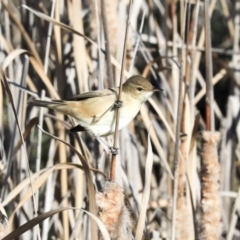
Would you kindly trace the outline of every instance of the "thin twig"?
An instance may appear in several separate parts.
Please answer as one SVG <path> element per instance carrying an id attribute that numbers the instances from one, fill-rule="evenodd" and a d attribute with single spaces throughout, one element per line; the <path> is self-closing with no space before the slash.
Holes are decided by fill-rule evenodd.
<path id="1" fill-rule="evenodd" d="M 182 65 L 184 57 L 184 51 L 182 48 L 181 53 L 181 55 L 179 73 L 179 79 L 178 100 L 177 112 L 176 127 L 176 137 L 174 153 L 174 185 L 172 214 L 172 218 L 171 239 L 175 240 L 175 234 L 176 222 L 177 210 L 176 205 L 177 207 L 177 196 L 178 188 L 179 168 L 179 153 L 180 135 L 180 131 L 182 120 L 182 87 L 184 78 L 183 74 L 184 74 Z M 183 29 L 185 29 L 186 19 L 186 5 L 184 9 Z M 184 43 L 185 37 L 185 31 L 183 30 L 182 35 L 182 43 Z"/>
<path id="2" fill-rule="evenodd" d="M 103 85 L 103 80 L 104 80 L 102 76 L 103 70 L 103 65 L 101 59 L 101 48 L 100 50 L 101 45 L 101 34 L 99 20 L 99 15 L 98 4 L 98 0 L 95 0 L 94 3 L 95 7 L 96 21 L 97 34 L 97 38 L 98 46 L 100 46 L 98 49 L 99 68 L 98 75 L 99 73 L 99 89 L 103 89 L 104 88 Z"/>
<path id="3" fill-rule="evenodd" d="M 12 167 L 13 160 L 12 156 L 14 147 L 14 140 L 16 136 L 17 125 L 15 123 L 13 130 L 10 142 L 9 150 L 7 159 L 8 167 L 7 165 L 7 170 L 3 183 L 1 193 L 1 198 L 4 199 L 5 197 L 5 193 L 8 179 L 9 179 L 10 174 Z M 29 64 L 29 60 L 26 54 L 25 57 L 25 62 L 24 62 L 22 74 L 20 84 L 22 86 L 26 86 L 26 77 L 28 72 Z M 18 98 L 17 103 L 16 112 L 17 110 L 17 116 L 19 115 L 21 99 L 22 97 L 22 91 L 19 91 L 19 93 L 17 97 Z"/>
<path id="4" fill-rule="evenodd" d="M 233 206 L 233 210 L 232 210 L 230 222 L 228 231 L 227 236 L 227 238 L 225 239 L 229 240 L 233 239 L 234 232 L 238 218 L 238 215 L 240 207 L 240 187 L 238 190 L 237 196 L 235 200 L 235 202 Z"/>
<path id="5" fill-rule="evenodd" d="M 2 5 L 4 9 L 8 12 L 10 18 L 16 25 L 21 33 L 29 48 L 29 49 L 32 53 L 38 62 L 38 63 L 42 65 L 42 62 L 40 57 L 33 42 L 29 36 L 25 29 L 19 20 L 14 14 L 10 7 L 3 1 L 2 0 Z"/>
<path id="6" fill-rule="evenodd" d="M 35 170 L 37 172 L 39 172 L 41 167 L 41 162 L 42 144 L 42 131 L 39 130 L 38 133 L 38 137 L 37 154 Z M 41 239 L 40 235 L 39 226 L 38 224 L 37 226 L 33 228 L 33 237 L 35 240 L 38 236 L 38 239 Z M 43 108 L 40 109 L 39 120 L 39 124 L 42 128 L 43 122 Z M 39 207 L 39 191 L 38 189 L 35 193 L 36 208 L 38 209 Z M 44 100 L 45 96 L 45 90 L 42 90 L 41 95 L 41 99 Z M 35 212 L 34 217 L 36 217 L 38 216 L 38 212 Z"/>
<path id="7" fill-rule="evenodd" d="M 26 162 L 28 175 L 30 183 L 30 186 L 32 194 L 33 208 L 35 212 L 37 212 L 36 203 L 34 193 L 33 182 L 32 180 L 30 168 L 29 161 L 27 153 L 26 145 L 25 144 L 23 135 L 20 126 L 18 118 L 18 114 L 14 105 L 14 101 L 13 96 L 10 89 L 6 78 L 4 73 L 2 69 L 0 69 L 1 81 L 2 81 L 6 91 L 9 97 L 12 108 L 16 122 L 17 127 L 19 131 L 20 136 L 22 143 L 22 147 L 24 150 L 24 154 Z M 22 74 L 22 78 L 21 82 L 27 81 L 26 80 L 26 78 L 28 70 L 29 62 L 28 57 L 26 57 L 26 62 L 24 65 L 23 73 Z M 6 174 L 4 181 L 5 184 L 2 186 L 5 186 L 5 188 L 3 188 L 1 194 L 1 196 L 2 200 L 4 196 L 4 192 L 6 189 L 6 183 L 10 172 Z M 8 163 L 10 164 L 9 165 L 13 162 L 12 161 Z M 10 171 L 9 168 L 10 169 L 8 165 L 8 170 L 9 171 Z M 18 112 L 19 110 L 19 105 L 18 107 Z M 21 100 L 17 101 L 20 102 L 20 101 Z"/>
<path id="8" fill-rule="evenodd" d="M 189 96 L 191 107 L 191 111 L 193 111 L 194 107 L 193 102 L 195 90 L 195 81 L 194 74 L 195 74 L 192 67 L 195 60 L 196 49 L 192 49 L 190 57 L 191 59 L 191 64 L 189 76 L 190 76 L 189 87 Z M 197 0 L 194 11 L 194 22 L 192 30 L 192 34 L 193 34 L 192 40 L 190 44 L 195 47 L 196 46 L 197 34 L 197 28 L 199 12 L 199 7 L 200 3 L 198 2 L 201 0 Z"/>
<path id="9" fill-rule="evenodd" d="M 50 48 L 51 40 L 52 31 L 53 27 L 53 23 L 49 22 L 49 26 L 47 36 L 46 50 L 45 54 L 44 63 L 44 72 L 47 76 L 48 69 L 49 57 Z M 52 3 L 51 15 L 49 15 L 53 18 L 55 7 L 56 0 L 53 0 Z"/>
<path id="10" fill-rule="evenodd" d="M 141 23 L 140 25 L 138 37 L 136 43 L 134 50 L 133 56 L 131 62 L 129 69 L 129 74 L 131 75 L 133 69 L 134 63 L 135 58 L 137 53 L 139 44 L 140 42 L 141 36 L 143 29 L 145 17 L 146 11 L 144 11 L 142 17 Z"/>
<path id="11" fill-rule="evenodd" d="M 107 22 L 107 18 L 105 8 L 105 0 L 101 0 L 101 8 L 103 28 L 105 40 L 106 57 L 107 67 L 107 79 L 108 87 L 113 87 L 113 74 L 111 62 L 111 57 L 109 41 L 108 31 Z"/>
<path id="12" fill-rule="evenodd" d="M 129 8 L 128 12 L 126 29 L 125 34 L 123 50 L 123 54 L 121 67 L 120 78 L 119 92 L 117 102 L 119 103 L 121 102 L 122 88 L 123 79 L 125 62 L 126 50 L 126 46 L 128 34 L 128 31 L 130 23 L 129 21 L 132 3 L 132 0 L 131 0 L 129 4 Z M 118 144 L 117 141 L 119 135 L 118 132 L 118 131 L 120 112 L 118 107 L 116 110 L 116 121 L 114 137 L 114 141 L 113 148 L 116 149 L 117 149 Z M 116 160 L 116 154 L 112 154 L 112 160 L 111 165 L 110 178 L 111 180 L 115 180 Z"/>

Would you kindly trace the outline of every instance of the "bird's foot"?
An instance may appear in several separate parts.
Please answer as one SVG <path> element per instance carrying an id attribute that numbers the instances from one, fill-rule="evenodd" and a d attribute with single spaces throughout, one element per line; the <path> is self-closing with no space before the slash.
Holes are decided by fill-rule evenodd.
<path id="1" fill-rule="evenodd" d="M 123 101 L 116 101 L 114 104 L 115 107 L 120 108 L 123 106 Z"/>
<path id="2" fill-rule="evenodd" d="M 112 155 L 119 155 L 119 148 L 111 147 L 109 147 L 109 149 Z"/>
<path id="3" fill-rule="evenodd" d="M 114 155 L 119 155 L 119 148 L 116 148 L 111 146 L 102 138 L 98 136 L 96 136 L 96 138 L 99 142 L 100 143 L 101 143 L 107 153 L 107 149 L 110 150 L 111 154 Z"/>

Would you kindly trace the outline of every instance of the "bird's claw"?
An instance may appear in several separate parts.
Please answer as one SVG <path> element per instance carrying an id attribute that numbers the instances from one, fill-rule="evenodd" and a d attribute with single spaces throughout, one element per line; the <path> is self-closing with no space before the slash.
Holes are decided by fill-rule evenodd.
<path id="1" fill-rule="evenodd" d="M 116 101 L 114 104 L 115 107 L 120 108 L 123 106 L 123 101 Z"/>
<path id="2" fill-rule="evenodd" d="M 109 149 L 112 155 L 118 155 L 119 153 L 119 148 L 111 147 L 109 147 Z"/>

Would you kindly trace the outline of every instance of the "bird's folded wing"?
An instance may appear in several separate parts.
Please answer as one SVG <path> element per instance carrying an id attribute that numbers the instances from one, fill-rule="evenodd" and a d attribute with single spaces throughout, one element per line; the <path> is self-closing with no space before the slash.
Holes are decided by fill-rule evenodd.
<path id="1" fill-rule="evenodd" d="M 106 89 L 100 90 L 89 92 L 83 93 L 79 95 L 74 96 L 68 99 L 65 100 L 67 101 L 79 101 L 91 98 L 102 97 L 112 95 L 116 95 L 117 93 L 117 88 L 112 88 L 110 89 Z"/>

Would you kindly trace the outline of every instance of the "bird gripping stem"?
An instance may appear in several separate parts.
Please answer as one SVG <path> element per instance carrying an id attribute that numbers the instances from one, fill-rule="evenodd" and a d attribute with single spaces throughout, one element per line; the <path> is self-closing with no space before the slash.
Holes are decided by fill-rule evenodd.
<path id="1" fill-rule="evenodd" d="M 123 80 L 124 67 L 125 65 L 126 47 L 127 39 L 128 35 L 128 31 L 130 23 L 129 21 L 130 17 L 131 8 L 132 4 L 132 0 L 131 0 L 129 4 L 129 8 L 128 12 L 126 28 L 124 42 L 123 52 L 121 68 L 120 79 L 119 93 L 118 98 L 115 104 L 116 104 L 117 109 L 116 110 L 116 121 L 114 137 L 114 141 L 113 148 L 116 149 L 117 149 L 118 130 L 119 123 L 120 109 L 119 109 L 122 105 L 122 103 L 120 107 L 119 103 L 121 102 L 122 86 Z M 112 154 L 112 160 L 111 165 L 110 178 L 112 181 L 116 180 L 116 155 L 120 152 L 116 151 L 117 154 Z"/>

